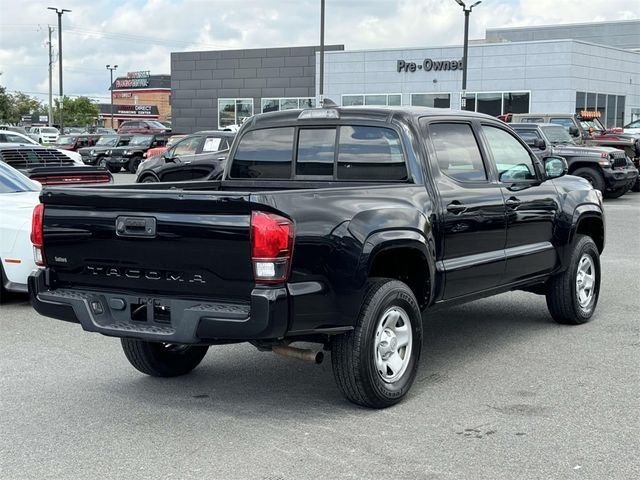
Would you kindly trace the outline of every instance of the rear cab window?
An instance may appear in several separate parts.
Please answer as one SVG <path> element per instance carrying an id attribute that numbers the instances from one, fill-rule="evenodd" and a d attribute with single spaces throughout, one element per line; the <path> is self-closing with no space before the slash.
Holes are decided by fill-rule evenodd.
<path id="1" fill-rule="evenodd" d="M 365 181 L 388 182 L 403 182 L 409 180 L 405 156 L 400 137 L 394 129 L 384 126 L 356 125 L 341 125 L 331 126 L 275 127 L 248 131 L 240 139 L 233 158 L 229 177 L 233 179 L 289 179 Z"/>

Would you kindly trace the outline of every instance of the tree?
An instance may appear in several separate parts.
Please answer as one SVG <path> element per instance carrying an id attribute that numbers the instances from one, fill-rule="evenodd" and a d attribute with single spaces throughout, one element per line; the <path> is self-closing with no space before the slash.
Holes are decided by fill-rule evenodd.
<path id="1" fill-rule="evenodd" d="M 87 97 L 80 96 L 74 99 L 64 96 L 63 98 L 64 120 L 65 125 L 70 126 L 85 126 L 94 125 L 99 115 L 99 107 L 95 104 Z M 54 119 L 59 119 L 60 113 L 60 108 L 59 99 L 54 99 Z"/>
<path id="2" fill-rule="evenodd" d="M 0 85 L 0 123 L 10 122 L 12 106 L 11 96 L 6 93 L 5 87 Z"/>

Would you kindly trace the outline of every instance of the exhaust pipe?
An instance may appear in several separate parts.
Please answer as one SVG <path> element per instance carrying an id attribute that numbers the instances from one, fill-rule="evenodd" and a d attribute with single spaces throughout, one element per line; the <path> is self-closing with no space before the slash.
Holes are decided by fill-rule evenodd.
<path id="1" fill-rule="evenodd" d="M 282 356 L 301 360 L 307 363 L 316 364 L 321 364 L 324 358 L 324 353 L 321 351 L 316 352 L 309 349 L 302 349 L 289 346 L 278 345 L 272 347 L 272 351 L 277 354 Z"/>

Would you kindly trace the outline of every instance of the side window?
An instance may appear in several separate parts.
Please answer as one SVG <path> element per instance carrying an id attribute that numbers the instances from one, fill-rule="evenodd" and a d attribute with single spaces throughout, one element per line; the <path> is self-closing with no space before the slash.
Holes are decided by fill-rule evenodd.
<path id="1" fill-rule="evenodd" d="M 336 128 L 321 128 L 317 129 L 301 129 L 299 132 L 297 157 L 296 168 L 296 175 L 310 175 L 333 176 L 336 133 Z"/>
<path id="2" fill-rule="evenodd" d="M 544 123 L 544 119 L 541 117 L 526 117 L 522 119 L 522 123 Z"/>
<path id="3" fill-rule="evenodd" d="M 365 126 L 340 126 L 338 153 L 337 178 L 341 180 L 403 181 L 407 179 L 408 175 L 404 156 L 399 136 L 394 130 L 388 128 Z"/>
<path id="4" fill-rule="evenodd" d="M 230 177 L 235 178 L 287 179 L 291 178 L 291 166 L 292 162 L 294 127 L 280 127 L 248 131 L 243 135 L 236 149 L 231 168 Z"/>
<path id="5" fill-rule="evenodd" d="M 194 137 L 192 138 L 183 140 L 178 143 L 173 147 L 172 152 L 173 156 L 187 155 L 194 154 L 202 137 Z"/>
<path id="6" fill-rule="evenodd" d="M 486 170 L 482 158 L 473 130 L 469 124 L 438 123 L 430 125 L 431 138 L 436 154 L 436 158 L 441 172 L 454 179 L 461 182 L 475 182 L 487 180 Z"/>
<path id="7" fill-rule="evenodd" d="M 499 179 L 501 182 L 506 183 L 523 180 L 534 180 L 537 178 L 534 167 L 533 161 L 529 153 L 515 137 L 506 131 L 495 127 L 484 125 L 483 129 L 487 142 L 497 168 Z"/>
<path id="8" fill-rule="evenodd" d="M 532 148 L 538 148 L 534 146 L 535 141 L 542 138 L 539 133 L 535 130 L 531 129 L 532 130 L 517 129 L 516 132 L 520 138 L 522 138 L 525 142 L 528 145 Z"/>

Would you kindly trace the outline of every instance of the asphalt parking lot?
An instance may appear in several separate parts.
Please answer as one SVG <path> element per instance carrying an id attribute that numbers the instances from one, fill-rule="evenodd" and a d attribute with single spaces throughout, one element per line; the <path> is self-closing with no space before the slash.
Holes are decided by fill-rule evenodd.
<path id="1" fill-rule="evenodd" d="M 318 367 L 260 352 L 248 345 L 213 346 L 200 367 L 186 377 L 160 380 L 141 375 L 127 363 L 118 340 L 83 332 L 79 326 L 44 318 L 32 311 L 25 297 L 16 297 L 0 309 L 0 393 L 0 477 L 7 479 L 170 478 L 216 479 L 389 478 L 416 479 L 629 479 L 640 478 L 640 322 L 638 314 L 638 293 L 640 285 L 640 193 L 630 193 L 619 199 L 606 201 L 607 245 L 602 259 L 603 271 L 602 293 L 596 314 L 591 323 L 577 327 L 559 326 L 550 319 L 543 297 L 517 291 L 425 316 L 425 337 L 420 370 L 412 392 L 403 403 L 381 412 L 356 407 L 344 400 L 333 381 L 330 358 Z M 118 184 L 133 181 L 133 175 L 117 174 Z"/>

